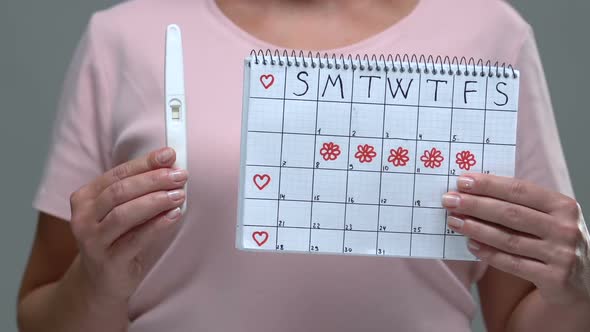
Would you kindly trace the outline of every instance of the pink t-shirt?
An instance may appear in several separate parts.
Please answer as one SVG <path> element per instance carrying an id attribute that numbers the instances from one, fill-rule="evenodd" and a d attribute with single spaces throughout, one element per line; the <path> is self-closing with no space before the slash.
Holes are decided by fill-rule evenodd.
<path id="1" fill-rule="evenodd" d="M 234 249 L 235 235 L 242 101 L 243 59 L 254 49 L 276 48 L 253 37 L 227 19 L 212 0 L 134 0 L 95 14 L 90 21 L 67 76 L 45 172 L 34 201 L 34 208 L 70 220 L 69 196 L 74 191 L 114 166 L 165 145 L 164 100 L 164 35 L 167 24 L 176 23 L 183 28 L 188 115 L 189 163 L 188 208 L 178 234 L 133 296 L 129 307 L 132 332 L 239 331 L 468 331 L 476 306 L 469 292 L 470 286 L 486 271 L 483 263 L 430 260 L 260 253 L 244 252 Z M 501 1 L 479 0 L 421 0 L 410 15 L 379 34 L 350 46 L 324 52 L 373 54 L 404 53 L 475 57 L 514 64 L 521 72 L 517 160 L 517 176 L 570 195 L 572 191 L 556 128 L 545 79 L 531 28 L 510 6 Z"/>

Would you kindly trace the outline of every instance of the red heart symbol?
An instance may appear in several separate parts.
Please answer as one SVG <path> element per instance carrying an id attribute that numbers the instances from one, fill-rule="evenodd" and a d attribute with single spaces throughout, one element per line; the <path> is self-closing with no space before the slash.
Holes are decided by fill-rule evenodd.
<path id="1" fill-rule="evenodd" d="M 260 81 L 265 89 L 266 89 L 270 88 L 273 84 L 275 79 L 273 75 L 272 74 L 268 74 L 266 75 L 261 75 L 260 77 Z"/>
<path id="2" fill-rule="evenodd" d="M 253 240 L 256 242 L 259 247 L 266 243 L 269 237 L 269 234 L 265 231 L 254 231 L 252 235 Z"/>
<path id="3" fill-rule="evenodd" d="M 253 181 L 254 183 L 259 190 L 263 190 L 270 182 L 271 181 L 271 177 L 267 174 L 256 174 L 255 176 L 254 174 Z"/>

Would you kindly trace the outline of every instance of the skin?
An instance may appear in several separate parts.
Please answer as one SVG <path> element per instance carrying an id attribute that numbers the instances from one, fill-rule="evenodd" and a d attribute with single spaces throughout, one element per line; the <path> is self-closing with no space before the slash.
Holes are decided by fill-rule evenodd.
<path id="1" fill-rule="evenodd" d="M 170 149 L 160 149 L 138 159 L 120 165 L 71 194 L 72 218 L 71 223 L 40 212 L 34 243 L 19 295 L 18 320 L 22 332 L 126 331 L 128 324 L 127 308 L 129 299 L 151 265 L 149 257 L 160 254 L 163 249 L 150 246 L 156 238 L 173 234 L 178 225 L 179 214 L 172 218 L 165 216 L 184 202 L 184 192 L 178 191 L 186 182 L 188 175 L 185 170 L 173 170 L 174 154 Z M 461 179 L 472 179 L 470 187 L 459 183 L 459 191 L 443 198 L 443 202 L 453 216 L 464 220 L 463 226 L 453 229 L 472 238 L 480 249 L 471 251 L 491 266 L 478 285 L 488 331 L 586 331 L 590 329 L 590 301 L 565 277 L 574 264 L 571 253 L 580 235 L 574 229 L 577 213 L 574 209 L 575 201 L 560 194 L 544 190 L 526 182 L 475 173 Z M 391 26 L 410 13 L 416 4 L 416 0 L 383 1 L 335 0 L 280 1 L 262 0 L 248 1 L 218 0 L 219 7 L 234 23 L 258 38 L 286 48 L 299 49 L 326 49 L 342 47 L 367 38 Z M 172 152 L 168 158 L 162 158 L 165 151 Z M 176 192 L 171 198 L 167 192 Z"/>

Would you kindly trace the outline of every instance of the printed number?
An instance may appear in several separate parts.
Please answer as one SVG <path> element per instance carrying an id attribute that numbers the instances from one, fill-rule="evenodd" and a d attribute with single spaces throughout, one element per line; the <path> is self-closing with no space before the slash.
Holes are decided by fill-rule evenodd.
<path id="1" fill-rule="evenodd" d="M 284 245 L 282 244 L 278 245 L 276 245 L 276 250 L 284 250 Z"/>
<path id="2" fill-rule="evenodd" d="M 421 171 L 420 167 L 419 169 L 418 167 L 416 170 L 416 173 L 420 173 Z"/>
<path id="3" fill-rule="evenodd" d="M 388 171 L 389 170 L 389 166 L 387 165 L 385 165 L 381 168 L 385 171 Z"/>
<path id="4" fill-rule="evenodd" d="M 319 201 L 320 199 L 320 195 L 315 195 L 313 198 L 314 200 Z"/>
<path id="5" fill-rule="evenodd" d="M 282 164 L 282 166 L 286 166 L 287 162 L 285 161 L 283 161 Z"/>
<path id="6" fill-rule="evenodd" d="M 378 249 L 377 254 L 380 255 L 384 255 L 385 254 L 385 250 L 383 249 Z"/>
<path id="7" fill-rule="evenodd" d="M 488 138 L 490 137 L 486 138 L 485 143 L 490 143 L 490 138 Z"/>
<path id="8" fill-rule="evenodd" d="M 388 199 L 384 198 L 382 200 L 381 198 L 381 203 L 384 204 L 388 201 L 386 200 Z"/>
<path id="9" fill-rule="evenodd" d="M 423 139 L 423 135 L 421 134 L 419 134 L 418 137 L 421 141 Z"/>
<path id="10" fill-rule="evenodd" d="M 389 132 L 385 132 L 385 137 L 387 138 L 391 137 L 389 135 Z"/>
<path id="11" fill-rule="evenodd" d="M 279 197 L 281 200 L 285 200 L 286 198 L 285 194 L 280 194 Z"/>
<path id="12" fill-rule="evenodd" d="M 318 128 L 317 130 L 317 134 L 320 135 L 321 133 L 321 128 Z"/>
<path id="13" fill-rule="evenodd" d="M 283 220 L 279 220 L 278 223 L 278 227 L 285 227 L 285 222 Z"/>
<path id="14" fill-rule="evenodd" d="M 422 228 L 423 227 L 414 227 L 413 230 L 413 232 L 418 233 L 420 233 Z"/>
<path id="15" fill-rule="evenodd" d="M 457 136 L 455 133 L 452 137 L 452 141 L 454 142 L 457 141 Z"/>
<path id="16" fill-rule="evenodd" d="M 315 167 L 318 168 L 319 168 L 320 164 L 320 162 L 316 162 L 316 163 Z"/>
<path id="17" fill-rule="evenodd" d="M 386 226 L 382 225 L 379 226 L 379 231 L 385 231 L 386 230 Z"/>
<path id="18" fill-rule="evenodd" d="M 421 201 L 420 200 L 416 200 L 415 203 L 415 205 L 419 207 L 420 205 L 421 207 Z"/>
<path id="19" fill-rule="evenodd" d="M 452 230 L 447 228 L 447 234 L 455 234 L 455 231 Z"/>
<path id="20" fill-rule="evenodd" d="M 351 136 L 354 136 L 352 137 L 356 136 L 356 130 L 353 130 Z"/>
<path id="21" fill-rule="evenodd" d="M 353 197 L 349 197 L 348 199 L 348 203 L 354 203 L 354 198 Z"/>
<path id="22" fill-rule="evenodd" d="M 312 245 L 310 248 L 310 251 L 315 251 L 315 252 L 319 251 L 319 247 L 317 246 Z"/>
<path id="23" fill-rule="evenodd" d="M 345 226 L 345 230 L 352 230 L 352 224 L 346 224 Z"/>
<path id="24" fill-rule="evenodd" d="M 348 247 L 344 247 L 344 252 L 352 252 L 352 248 Z"/>
<path id="25" fill-rule="evenodd" d="M 312 228 L 316 229 L 320 229 L 320 223 L 315 223 L 315 221 L 312 225 Z"/>
<path id="26" fill-rule="evenodd" d="M 490 174 L 490 171 L 488 170 L 486 170 L 482 173 L 485 174 Z"/>
<path id="27" fill-rule="evenodd" d="M 450 173 L 451 175 L 455 175 L 456 174 L 456 170 L 455 169 L 451 169 Z"/>
<path id="28" fill-rule="evenodd" d="M 354 167 L 353 164 L 349 164 L 349 170 L 353 170 Z"/>

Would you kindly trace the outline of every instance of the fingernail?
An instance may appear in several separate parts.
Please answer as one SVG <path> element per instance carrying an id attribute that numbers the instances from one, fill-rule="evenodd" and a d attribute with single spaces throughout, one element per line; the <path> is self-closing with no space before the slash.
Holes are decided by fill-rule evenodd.
<path id="1" fill-rule="evenodd" d="M 464 221 L 461 219 L 456 217 L 450 216 L 447 219 L 447 223 L 449 227 L 456 229 L 459 229 L 463 227 Z"/>
<path id="2" fill-rule="evenodd" d="M 182 199 L 184 196 L 184 191 L 182 190 L 171 190 L 173 191 L 168 191 L 168 193 L 167 193 L 170 199 L 171 199 L 174 201 L 176 201 Z"/>
<path id="3" fill-rule="evenodd" d="M 454 208 L 459 206 L 460 202 L 460 198 L 459 196 L 454 194 L 450 194 L 446 193 L 447 194 L 443 194 L 442 199 L 442 203 L 444 207 L 450 208 Z"/>
<path id="4" fill-rule="evenodd" d="M 464 176 L 462 176 L 457 179 L 457 187 L 460 189 L 468 190 L 473 188 L 474 182 L 475 182 L 473 178 Z"/>
<path id="5" fill-rule="evenodd" d="M 166 148 L 158 154 L 157 159 L 160 164 L 165 164 L 171 160 L 174 154 L 172 149 L 168 148 Z"/>
<path id="6" fill-rule="evenodd" d="M 467 243 L 468 248 L 474 251 L 478 251 L 480 248 L 479 244 L 470 239 Z"/>
<path id="7" fill-rule="evenodd" d="M 181 211 L 179 207 L 178 207 L 174 209 L 169 211 L 166 215 L 167 218 L 172 220 L 177 218 L 181 213 Z"/>
<path id="8" fill-rule="evenodd" d="M 187 171 L 186 170 L 178 169 L 180 170 L 175 170 L 170 172 L 169 175 L 172 181 L 177 182 L 182 182 L 186 180 L 188 175 Z"/>

